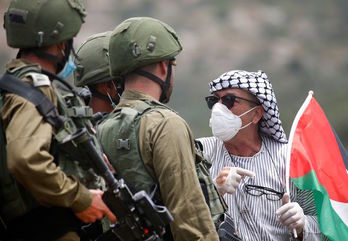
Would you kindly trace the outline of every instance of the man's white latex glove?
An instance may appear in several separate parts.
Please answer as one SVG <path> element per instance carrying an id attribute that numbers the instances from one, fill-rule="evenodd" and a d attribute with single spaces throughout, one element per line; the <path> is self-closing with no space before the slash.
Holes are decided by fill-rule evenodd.
<path id="1" fill-rule="evenodd" d="M 276 211 L 276 214 L 280 223 L 281 224 L 287 227 L 288 227 L 291 232 L 292 232 L 295 228 L 298 236 L 302 236 L 302 234 L 306 219 L 302 209 L 297 202 L 289 202 L 290 198 L 288 193 L 285 193 L 282 200 L 283 205 Z"/>
<path id="2" fill-rule="evenodd" d="M 233 194 L 238 187 L 240 182 L 245 176 L 254 177 L 255 173 L 251 171 L 238 167 L 223 167 L 219 174 L 215 179 L 215 182 L 218 189 L 221 195 L 223 195 L 226 193 Z"/>

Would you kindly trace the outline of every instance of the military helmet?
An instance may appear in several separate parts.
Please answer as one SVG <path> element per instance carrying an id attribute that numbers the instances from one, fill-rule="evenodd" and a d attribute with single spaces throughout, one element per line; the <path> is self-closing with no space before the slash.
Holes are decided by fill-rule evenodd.
<path id="1" fill-rule="evenodd" d="M 147 17 L 136 17 L 125 20 L 114 29 L 111 35 L 109 45 L 110 72 L 112 76 L 122 76 L 129 73 L 142 66 L 162 61 L 162 60 L 174 58 L 182 49 L 182 46 L 176 33 L 173 28 L 159 20 Z"/>
<path id="2" fill-rule="evenodd" d="M 81 87 L 87 85 L 91 85 L 106 82 L 112 79 L 110 75 L 109 66 L 109 59 L 108 48 L 111 31 L 95 34 L 91 36 L 81 45 L 77 51 L 78 58 L 75 58 L 74 62 L 77 67 L 74 73 L 74 81 L 76 86 Z"/>
<path id="3" fill-rule="evenodd" d="M 47 46 L 61 42 L 65 40 L 71 39 L 78 33 L 86 15 L 86 12 L 81 0 L 27 0 L 12 0 L 8 9 L 4 16 L 4 28 L 6 29 L 7 43 L 10 47 L 19 48 L 30 48 Z"/>

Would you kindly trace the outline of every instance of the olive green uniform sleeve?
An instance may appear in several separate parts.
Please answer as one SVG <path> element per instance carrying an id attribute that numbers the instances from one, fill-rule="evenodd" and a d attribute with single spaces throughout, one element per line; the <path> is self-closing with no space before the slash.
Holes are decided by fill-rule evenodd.
<path id="1" fill-rule="evenodd" d="M 210 240 L 209 241 L 219 240 L 207 205 L 200 187 L 195 169 L 193 136 L 186 122 L 175 113 L 169 110 L 165 110 L 161 109 L 150 112 L 142 117 L 139 134 L 139 141 L 141 154 L 147 169 L 153 171 L 152 175 L 157 177 L 159 183 L 161 195 L 164 203 L 175 219 L 171 224 L 171 229 L 175 240 L 180 241 Z"/>
<path id="2" fill-rule="evenodd" d="M 92 197 L 89 190 L 72 177 L 68 177 L 55 163 L 53 157 L 50 153 L 51 141 L 53 133 L 52 126 L 46 122 L 32 103 L 19 96 L 12 94 L 6 94 L 2 111 L 2 116 L 6 134 L 7 142 L 7 159 L 9 171 L 15 178 L 19 182 L 43 205 L 48 206 L 53 206 L 68 207 L 77 212 L 85 210 L 92 203 Z M 55 95 L 51 86 L 39 87 L 43 93 L 47 95 L 49 99 L 55 103 Z"/>

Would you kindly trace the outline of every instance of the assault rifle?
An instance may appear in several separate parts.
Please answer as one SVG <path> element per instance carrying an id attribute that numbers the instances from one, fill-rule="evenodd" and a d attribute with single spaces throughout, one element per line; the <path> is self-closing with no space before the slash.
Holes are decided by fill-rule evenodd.
<path id="1" fill-rule="evenodd" d="M 124 182 L 123 179 L 117 180 L 109 169 L 101 155 L 97 150 L 93 142 L 86 129 L 81 129 L 70 139 L 79 146 L 80 150 L 84 152 L 88 155 L 91 162 L 92 167 L 96 173 L 103 177 L 107 185 L 108 189 L 103 195 L 103 200 L 117 218 L 117 223 L 111 226 L 110 230 L 107 233 L 108 240 L 135 241 L 141 240 L 152 241 L 162 241 L 162 236 L 164 235 L 166 225 L 174 219 L 165 206 L 155 205 L 149 195 L 144 191 L 139 191 L 133 195 L 132 193 Z M 99 240 L 105 240 L 107 239 L 101 237 Z"/>

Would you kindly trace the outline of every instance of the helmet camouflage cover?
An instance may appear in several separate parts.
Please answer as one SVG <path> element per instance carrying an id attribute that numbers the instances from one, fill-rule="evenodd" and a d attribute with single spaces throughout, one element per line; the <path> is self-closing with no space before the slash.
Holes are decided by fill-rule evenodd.
<path id="1" fill-rule="evenodd" d="M 139 67 L 158 62 L 167 59 L 173 58 L 182 50 L 182 46 L 178 37 L 174 29 L 165 23 L 159 20 L 147 17 L 134 17 L 126 20 L 117 26 L 113 31 L 110 38 L 109 47 L 110 71 L 112 76 L 118 77 L 130 73 Z"/>
<path id="2" fill-rule="evenodd" d="M 84 6 L 80 0 L 34 0 L 12 0 L 8 9 L 4 16 L 4 28 L 6 29 L 7 43 L 10 47 L 19 48 L 30 48 L 47 46 L 71 39 L 78 33 L 84 20 L 86 13 Z"/>
<path id="3" fill-rule="evenodd" d="M 111 31 L 95 34 L 91 36 L 81 45 L 77 51 L 78 59 L 76 57 L 74 61 L 77 67 L 74 73 L 74 81 L 76 86 L 81 87 L 87 85 L 91 85 L 106 82 L 112 79 L 110 75 L 109 66 L 109 59 L 108 48 Z"/>

